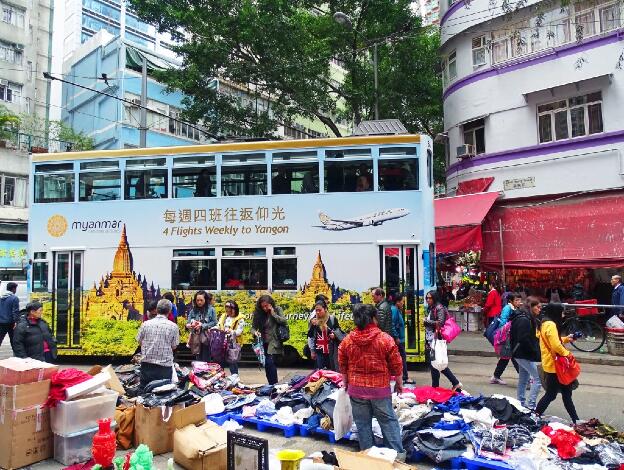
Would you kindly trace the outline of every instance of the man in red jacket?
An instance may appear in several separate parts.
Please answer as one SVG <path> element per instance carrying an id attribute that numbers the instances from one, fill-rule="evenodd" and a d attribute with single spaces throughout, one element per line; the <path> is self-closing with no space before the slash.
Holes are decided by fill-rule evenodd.
<path id="1" fill-rule="evenodd" d="M 392 406 L 392 393 L 390 385 L 391 376 L 396 381 L 395 392 L 402 393 L 402 360 L 397 345 L 391 336 L 381 331 L 377 324 L 377 309 L 372 305 L 359 304 L 354 307 L 353 317 L 356 328 L 339 345 L 338 356 L 340 371 L 343 375 L 343 382 L 351 401 L 353 418 L 356 425 L 361 450 L 369 449 L 375 444 L 372 427 L 372 417 L 377 418 L 381 429 L 385 447 L 392 448 L 399 453 L 399 459 L 404 459 L 405 453 L 402 444 L 400 427 Z"/>
<path id="2" fill-rule="evenodd" d="M 500 314 L 502 309 L 502 301 L 501 296 L 498 290 L 498 285 L 495 283 L 493 283 L 490 291 L 487 296 L 485 304 L 483 308 L 484 314 L 484 320 L 486 328 L 493 318 L 494 318 Z"/>

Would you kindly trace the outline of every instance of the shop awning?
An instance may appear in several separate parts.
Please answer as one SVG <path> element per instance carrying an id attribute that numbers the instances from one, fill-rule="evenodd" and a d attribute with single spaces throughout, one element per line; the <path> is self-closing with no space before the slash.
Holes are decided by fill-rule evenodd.
<path id="1" fill-rule="evenodd" d="M 494 177 L 488 177 L 484 178 L 480 178 L 459 182 L 457 189 L 456 196 L 486 192 L 488 190 L 494 180 Z"/>
<path id="2" fill-rule="evenodd" d="M 505 266 L 512 268 L 586 268 L 619 267 L 624 266 L 624 251 L 621 244 L 624 239 L 624 194 L 621 192 L 616 194 L 588 195 L 527 203 L 521 206 L 513 205 L 495 207 L 486 218 L 483 227 L 484 250 L 481 255 L 481 265 L 488 269 L 501 269 L 501 250 L 499 220 L 502 227 L 504 258 Z"/>
<path id="3" fill-rule="evenodd" d="M 436 239 L 436 252 L 441 253 L 454 253 L 472 250 L 481 250 L 483 246 L 481 230 L 481 224 L 494 203 L 499 196 L 498 192 L 491 192 L 436 199 L 434 203 Z"/>

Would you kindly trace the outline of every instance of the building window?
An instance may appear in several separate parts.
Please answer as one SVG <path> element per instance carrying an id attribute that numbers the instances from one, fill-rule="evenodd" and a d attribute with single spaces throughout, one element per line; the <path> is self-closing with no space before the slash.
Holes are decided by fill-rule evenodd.
<path id="1" fill-rule="evenodd" d="M 378 189 L 381 191 L 418 190 L 418 161 L 416 147 L 388 147 L 380 149 L 380 156 L 378 162 Z"/>
<path id="2" fill-rule="evenodd" d="M 462 127 L 464 144 L 466 144 L 474 146 L 475 152 L 477 154 L 485 153 L 485 127 L 484 118 L 465 123 Z"/>
<path id="3" fill-rule="evenodd" d="M 301 194 L 318 193 L 319 189 L 319 165 L 316 151 L 310 151 L 306 152 L 282 152 L 274 153 L 272 157 L 272 194 Z"/>
<path id="4" fill-rule="evenodd" d="M 125 199 L 129 200 L 159 198 L 167 198 L 167 171 L 165 168 L 165 159 L 152 159 L 150 160 L 129 160 L 126 162 L 125 183 Z"/>
<path id="5" fill-rule="evenodd" d="M 261 248 L 228 249 L 224 248 L 222 252 L 221 267 L 221 281 L 223 290 L 266 290 L 268 287 L 268 260 L 265 258 L 267 249 Z"/>
<path id="6" fill-rule="evenodd" d="M 169 113 L 170 118 L 169 121 L 169 133 L 174 135 L 183 137 L 191 139 L 198 141 L 201 139 L 201 133 L 196 126 L 190 126 L 182 122 L 183 120 L 180 111 L 176 110 L 170 110 Z M 162 120 L 161 116 L 157 117 Z"/>
<path id="7" fill-rule="evenodd" d="M 16 7 L 5 3 L 1 3 L 2 9 L 2 20 L 3 22 L 23 29 L 25 26 L 25 10 Z"/>
<path id="8" fill-rule="evenodd" d="M 32 267 L 32 292 L 46 292 L 48 288 L 48 269 L 47 252 L 35 252 Z"/>
<path id="9" fill-rule="evenodd" d="M 618 28 L 621 24 L 621 13 L 619 1 L 618 3 L 612 4 L 599 9 L 600 19 L 600 27 L 602 32 L 611 31 Z"/>
<path id="10" fill-rule="evenodd" d="M 199 156 L 197 157 L 183 157 L 175 159 L 172 177 L 173 193 L 173 198 L 206 197 L 215 197 L 217 189 L 217 176 L 214 156 Z"/>
<path id="11" fill-rule="evenodd" d="M 82 26 L 88 29 L 92 32 L 97 32 L 103 29 L 116 36 L 120 34 L 120 28 L 117 26 L 109 23 L 110 19 L 106 20 L 100 19 L 94 16 L 87 14 L 87 11 L 83 11 L 82 18 Z"/>
<path id="12" fill-rule="evenodd" d="M 198 258 L 180 259 L 172 259 L 172 288 L 184 290 L 217 290 L 217 262 L 216 258 L 202 258 L 201 256 L 207 255 L 214 256 L 214 249 L 209 252 L 205 253 L 206 250 L 192 250 L 187 252 L 184 250 L 174 250 L 174 256 L 194 256 L 193 251 L 197 251 Z"/>
<path id="13" fill-rule="evenodd" d="M 603 132 L 602 105 L 601 91 L 589 94 L 549 103 L 538 106 L 538 127 L 540 143 L 543 143 L 594 134 Z"/>
<path id="14" fill-rule="evenodd" d="M 105 18 L 110 18 L 118 22 L 120 21 L 121 13 L 118 7 L 113 7 L 97 0 L 82 0 L 82 6 L 91 12 L 89 13 L 95 13 Z"/>
<path id="15" fill-rule="evenodd" d="M 15 45 L 0 41 L 0 61 L 8 62 L 14 64 L 22 64 L 22 60 L 23 54 L 22 52 L 23 48 Z"/>
<path id="16" fill-rule="evenodd" d="M 457 78 L 456 50 L 454 50 L 445 58 L 443 66 L 443 80 L 446 86 Z"/>
<path id="17" fill-rule="evenodd" d="M 0 101 L 14 103 L 18 102 L 21 95 L 22 90 L 22 86 L 11 82 L 0 83 Z"/>
<path id="18" fill-rule="evenodd" d="M 486 64 L 486 40 L 485 36 L 480 36 L 472 39 L 472 55 L 473 67 L 478 67 L 482 66 Z"/>
<path id="19" fill-rule="evenodd" d="M 223 196 L 260 195 L 267 195 L 267 175 L 266 158 L 264 153 L 257 153 L 255 154 L 235 154 L 222 156 L 221 177 L 221 190 Z"/>
<path id="20" fill-rule="evenodd" d="M 2 206 L 21 207 L 27 207 L 27 179 L 25 178 L 12 176 L 0 175 L 0 182 L 2 194 L 2 197 L 0 201 Z"/>
<path id="21" fill-rule="evenodd" d="M 72 163 L 64 163 L 62 164 L 41 164 L 35 166 L 35 172 L 34 203 L 74 202 L 74 176 Z"/>

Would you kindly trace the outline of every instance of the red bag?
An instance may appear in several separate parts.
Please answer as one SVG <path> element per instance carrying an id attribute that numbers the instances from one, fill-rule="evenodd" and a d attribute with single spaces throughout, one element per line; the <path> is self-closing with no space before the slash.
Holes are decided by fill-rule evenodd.
<path id="1" fill-rule="evenodd" d="M 580 366 L 571 352 L 570 352 L 568 356 L 561 356 L 557 354 L 554 354 L 550 346 L 544 338 L 544 341 L 554 361 L 557 378 L 560 384 L 564 385 L 568 385 L 576 380 L 580 374 Z"/>

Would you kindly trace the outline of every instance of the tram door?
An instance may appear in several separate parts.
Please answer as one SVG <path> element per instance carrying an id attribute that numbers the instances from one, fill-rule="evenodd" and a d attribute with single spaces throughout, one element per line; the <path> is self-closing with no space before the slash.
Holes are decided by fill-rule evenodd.
<path id="1" fill-rule="evenodd" d="M 380 266 L 381 270 L 380 283 L 388 293 L 394 291 L 404 293 L 405 299 L 403 313 L 406 326 L 406 352 L 413 354 L 420 355 L 425 353 L 421 349 L 421 324 L 419 299 L 417 289 L 418 283 L 418 272 L 416 262 L 419 256 L 418 245 L 382 245 L 380 249 Z"/>
<path id="2" fill-rule="evenodd" d="M 53 328 L 57 341 L 57 346 L 66 348 L 79 347 L 80 343 L 81 315 L 81 306 L 83 278 L 83 259 L 84 253 L 80 251 L 60 251 L 54 253 L 53 288 Z"/>

